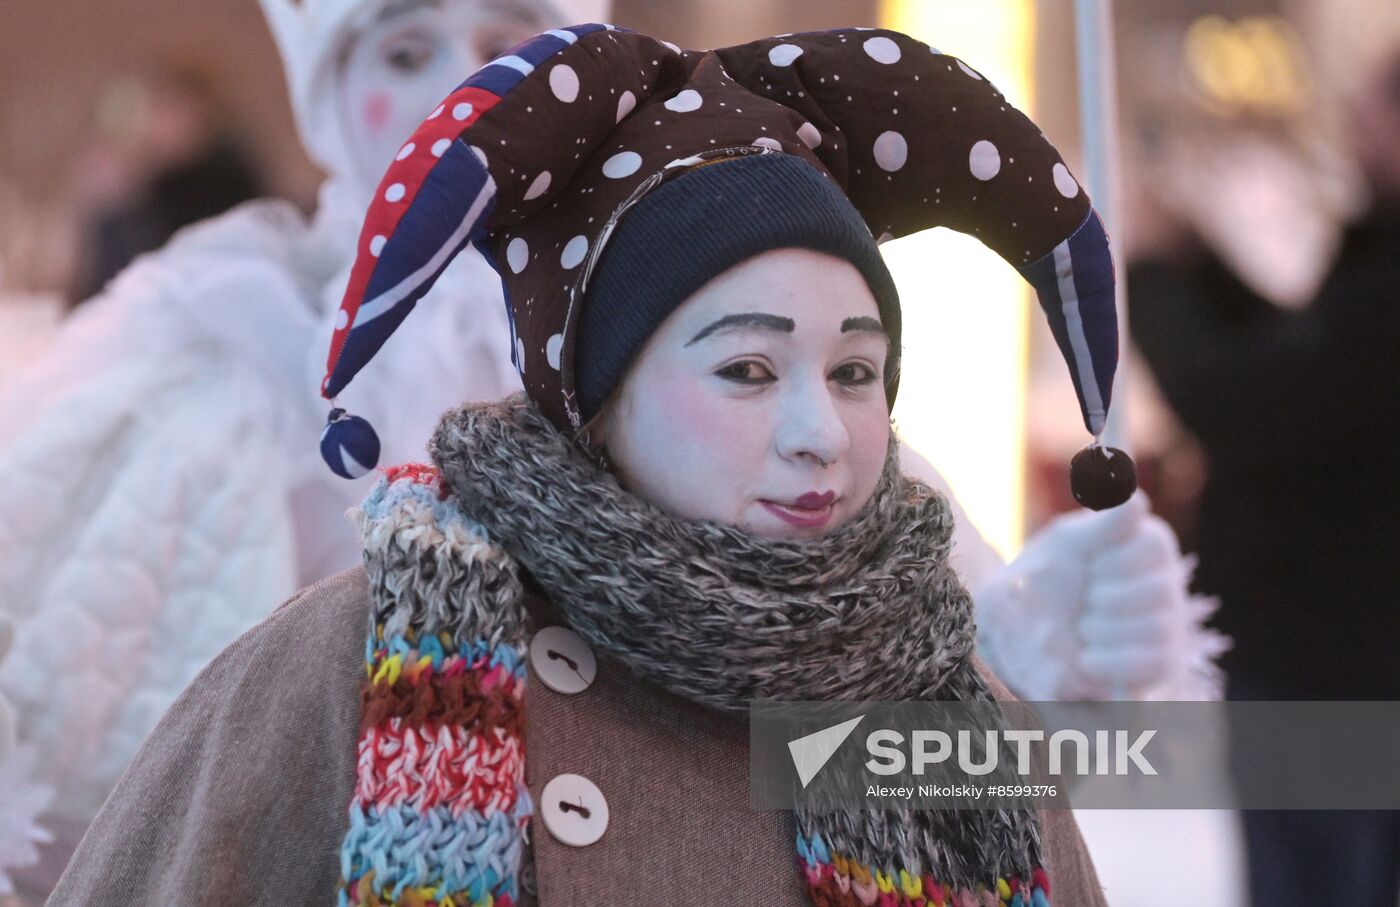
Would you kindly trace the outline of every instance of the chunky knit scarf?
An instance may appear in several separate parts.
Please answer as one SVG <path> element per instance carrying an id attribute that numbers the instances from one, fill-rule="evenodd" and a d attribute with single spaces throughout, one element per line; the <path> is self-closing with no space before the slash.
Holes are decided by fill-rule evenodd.
<path id="1" fill-rule="evenodd" d="M 690 699 L 730 713 L 746 710 L 750 699 L 992 701 L 992 695 L 971 661 L 975 633 L 970 598 L 947 563 L 953 522 L 945 497 L 900 473 L 893 438 L 875 495 L 851 520 L 817 540 L 773 541 L 718 523 L 677 519 L 620 487 L 519 394 L 497 404 L 469 404 L 445 416 L 430 445 L 436 466 L 389 469 L 359 512 L 373 599 L 357 786 L 342 855 L 341 904 L 516 904 L 524 828 L 533 810 L 524 782 L 524 681 L 528 634 L 519 570 L 526 569 L 580 635 L 643 678 Z M 1049 893 L 1035 813 L 1028 810 L 798 812 L 798 875 L 816 905 L 1047 906 Z"/>

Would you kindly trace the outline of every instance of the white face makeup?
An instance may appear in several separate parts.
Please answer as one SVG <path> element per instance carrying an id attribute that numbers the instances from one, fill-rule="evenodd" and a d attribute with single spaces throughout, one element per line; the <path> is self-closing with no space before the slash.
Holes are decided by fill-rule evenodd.
<path id="1" fill-rule="evenodd" d="M 373 22 L 355 37 L 342 60 L 336 100 L 350 145 L 357 179 L 368 184 L 369 192 L 421 121 L 439 102 L 469 75 L 510 48 L 548 27 L 542 7 L 527 0 L 407 0 L 382 4 Z"/>
<path id="2" fill-rule="evenodd" d="M 767 538 L 813 538 L 827 533 L 853 516 L 871 497 L 882 472 L 890 429 L 883 378 L 888 346 L 874 297 L 856 267 L 841 259 L 805 249 L 786 248 L 757 255 L 713 279 L 676 309 L 652 336 L 635 361 L 606 420 L 604 443 L 624 486 L 678 517 L 726 522 Z"/>

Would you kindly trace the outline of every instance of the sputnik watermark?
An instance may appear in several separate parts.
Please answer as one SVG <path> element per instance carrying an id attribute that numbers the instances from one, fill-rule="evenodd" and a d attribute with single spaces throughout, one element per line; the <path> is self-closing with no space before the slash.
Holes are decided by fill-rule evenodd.
<path id="1" fill-rule="evenodd" d="M 986 730 L 979 732 L 981 746 L 974 747 L 974 732 L 962 729 L 956 732 L 956 749 L 951 735 L 942 730 L 916 730 L 910 733 L 911 761 L 904 753 L 905 734 L 882 728 L 866 736 L 866 747 L 872 758 L 865 763 L 867 769 L 878 775 L 897 775 L 909 771 L 922 775 L 929 766 L 945 764 L 956 751 L 958 769 L 971 776 L 991 775 L 1000 767 L 999 755 L 1004 744 L 1016 746 L 1016 774 L 1026 776 L 1032 774 L 1032 744 L 1046 741 L 1045 731 L 1029 729 Z M 1155 729 L 1140 731 L 1130 744 L 1128 730 L 1096 731 L 1093 745 L 1081 730 L 1067 729 L 1053 733 L 1048 742 L 1049 755 L 1048 774 L 1058 776 L 1065 774 L 1065 749 L 1071 747 L 1074 775 L 1089 775 L 1091 754 L 1096 775 L 1128 775 L 1130 761 L 1142 775 L 1156 775 L 1157 771 L 1141 752 L 1156 733 Z M 983 753 L 980 763 L 973 754 L 977 748 Z M 1108 762 L 1110 755 L 1113 759 L 1111 770 Z"/>
<path id="2" fill-rule="evenodd" d="M 974 746 L 974 736 L 971 730 L 958 730 L 955 737 L 942 730 L 913 730 L 908 736 L 910 755 L 905 754 L 906 735 L 893 729 L 876 729 L 865 736 L 865 746 L 870 758 L 863 764 L 872 773 L 884 776 L 911 772 L 918 775 L 955 757 L 958 768 L 969 776 L 986 776 L 998 771 L 1003 744 L 1016 747 L 1015 773 L 1028 777 L 1032 772 L 1032 744 L 1046 742 L 1045 731 L 1031 729 L 981 730 Z M 1071 728 L 1050 734 L 1048 775 L 1064 775 L 1068 764 L 1072 773 L 1082 775 L 1092 774 L 1101 775 L 1128 775 L 1133 765 L 1143 775 L 1157 775 L 1157 771 L 1142 751 L 1157 732 L 1153 729 L 1139 731 L 1130 743 L 1128 730 L 1096 730 L 1092 744 L 1086 733 Z M 790 741 L 788 745 L 801 785 L 806 787 L 865 716 L 861 715 Z M 927 795 L 938 794 L 933 785 L 926 785 Z M 1072 761 L 1065 758 L 1066 749 L 1070 750 Z M 897 793 L 910 788 L 893 788 Z"/>
<path id="3" fill-rule="evenodd" d="M 1037 808 L 1288 809 L 1400 809 L 1400 701 L 1290 701 L 1128 702 L 916 701 L 787 702 L 756 700 L 750 707 L 750 806 L 757 809 L 1003 809 L 1032 801 Z"/>
<path id="4" fill-rule="evenodd" d="M 806 787 L 865 716 L 861 715 L 789 742 L 788 746 L 802 787 Z"/>
<path id="5" fill-rule="evenodd" d="M 886 799 L 892 798 L 910 800 L 916 796 L 926 798 L 965 798 L 975 800 L 981 799 L 985 795 L 998 795 L 998 791 L 985 786 L 960 784 L 952 785 L 923 784 L 914 786 L 896 787 L 888 787 L 877 785 L 869 785 L 865 796 Z M 999 795 L 1014 796 L 1007 793 Z M 1022 795 L 1030 795 L 1029 791 Z"/>

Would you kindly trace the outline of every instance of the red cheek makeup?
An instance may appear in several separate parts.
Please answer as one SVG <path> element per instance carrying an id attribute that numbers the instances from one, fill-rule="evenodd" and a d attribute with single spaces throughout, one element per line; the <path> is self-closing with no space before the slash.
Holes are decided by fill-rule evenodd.
<path id="1" fill-rule="evenodd" d="M 363 113 L 365 122 L 369 129 L 375 132 L 383 131 L 389 120 L 392 112 L 390 100 L 387 94 L 381 92 L 377 92 L 368 96 L 363 105 Z"/>

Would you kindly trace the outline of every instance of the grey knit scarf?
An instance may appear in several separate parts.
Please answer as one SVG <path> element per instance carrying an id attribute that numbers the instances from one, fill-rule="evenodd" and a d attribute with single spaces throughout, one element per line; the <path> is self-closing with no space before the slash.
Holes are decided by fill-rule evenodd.
<path id="1" fill-rule="evenodd" d="M 993 696 L 972 662 L 975 631 L 970 597 L 948 563 L 954 520 L 942 494 L 901 474 L 893 432 L 877 491 L 852 519 L 816 540 L 771 540 L 719 523 L 678 519 L 628 491 L 549 422 L 521 393 L 500 402 L 467 405 L 444 416 L 430 444 L 431 455 L 461 509 L 524 567 L 583 638 L 629 667 L 636 675 L 691 700 L 728 712 L 746 711 L 750 699 L 991 701 Z M 860 811 L 798 813 L 798 831 L 810 841 L 818 834 L 830 852 L 889 874 L 902 867 L 963 889 L 1016 874 L 1025 880 L 1041 862 L 1039 828 L 1033 809 L 939 811 Z M 863 903 L 834 892 L 828 898 L 808 881 L 816 903 Z"/>

